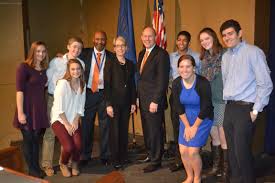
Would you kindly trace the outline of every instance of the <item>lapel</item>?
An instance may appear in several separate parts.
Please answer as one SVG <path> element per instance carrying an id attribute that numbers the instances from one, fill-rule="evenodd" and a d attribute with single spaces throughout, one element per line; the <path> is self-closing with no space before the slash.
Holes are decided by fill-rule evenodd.
<path id="1" fill-rule="evenodd" d="M 94 48 L 91 48 L 87 55 L 87 69 L 86 69 L 89 74 L 90 72 L 91 66 L 93 53 L 94 51 L 93 52 Z"/>

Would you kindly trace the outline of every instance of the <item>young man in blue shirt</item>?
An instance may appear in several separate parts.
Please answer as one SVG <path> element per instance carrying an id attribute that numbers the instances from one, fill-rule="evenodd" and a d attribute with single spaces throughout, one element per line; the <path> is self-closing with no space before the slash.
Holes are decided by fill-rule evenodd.
<path id="1" fill-rule="evenodd" d="M 273 85 L 270 76 L 270 71 L 267 64 L 265 56 L 262 50 L 255 46 L 248 44 L 242 40 L 242 30 L 239 23 L 234 20 L 227 20 L 221 25 L 220 30 L 224 43 L 228 49 L 224 54 L 222 60 L 222 69 L 224 89 L 223 90 L 223 99 L 227 101 L 224 118 L 224 127 L 226 139 L 228 146 L 228 155 L 231 173 L 230 178 L 230 183 L 255 183 L 256 180 L 253 168 L 253 157 L 251 149 L 255 121 L 258 115 L 268 103 L 270 94 L 273 88 Z"/>

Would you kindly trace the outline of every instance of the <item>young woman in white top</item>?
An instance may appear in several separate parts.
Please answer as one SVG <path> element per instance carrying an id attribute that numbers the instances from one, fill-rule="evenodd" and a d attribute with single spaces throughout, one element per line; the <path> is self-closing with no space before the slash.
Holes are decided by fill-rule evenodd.
<path id="1" fill-rule="evenodd" d="M 78 164 L 80 159 L 81 145 L 81 131 L 79 126 L 80 118 L 84 114 L 85 94 L 85 83 L 83 73 L 83 68 L 80 62 L 76 59 L 69 59 L 67 66 L 67 70 L 63 78 L 63 79 L 58 80 L 57 85 L 54 92 L 54 99 L 53 106 L 51 112 L 51 118 L 52 128 L 55 134 L 63 147 L 61 152 L 60 169 L 64 177 L 69 177 L 72 175 L 76 176 L 80 173 L 78 168 Z M 67 165 L 70 158 L 72 159 L 72 172 L 68 169 Z"/>
<path id="2" fill-rule="evenodd" d="M 68 39 L 67 48 L 68 52 L 62 57 L 57 57 L 53 58 L 50 62 L 49 67 L 47 70 L 48 84 L 48 96 L 47 107 L 49 118 L 50 118 L 51 109 L 53 104 L 53 96 L 58 79 L 62 79 L 66 71 L 68 59 L 76 59 L 80 61 L 82 65 L 83 68 L 85 68 L 85 65 L 83 61 L 78 58 L 81 52 L 83 47 L 83 43 L 81 39 L 77 37 L 72 37 Z M 53 165 L 53 158 L 54 150 L 55 136 L 51 128 L 47 128 L 44 135 L 43 139 L 42 154 L 42 166 L 47 176 L 51 176 L 54 174 Z"/>

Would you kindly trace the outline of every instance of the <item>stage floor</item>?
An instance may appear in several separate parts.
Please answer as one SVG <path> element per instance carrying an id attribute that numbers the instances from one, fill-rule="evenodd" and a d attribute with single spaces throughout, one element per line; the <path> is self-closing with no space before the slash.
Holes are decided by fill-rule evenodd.
<path id="1" fill-rule="evenodd" d="M 174 160 L 169 159 L 165 159 L 162 164 L 162 168 L 152 173 L 148 173 L 144 174 L 142 169 L 148 164 L 139 164 L 136 162 L 137 154 L 135 153 L 130 153 L 130 158 L 132 162 L 126 167 L 120 171 L 125 179 L 126 183 L 181 183 L 185 178 L 185 172 L 182 170 L 177 172 L 171 173 L 169 169 L 168 170 L 169 164 Z M 98 179 L 114 170 L 111 165 L 107 166 L 102 165 L 98 159 L 99 149 L 98 139 L 99 138 L 95 138 L 95 142 L 93 154 L 94 159 L 84 168 L 82 168 L 81 175 L 77 177 L 64 178 L 59 170 L 58 166 L 55 167 L 57 174 L 51 177 L 46 177 L 45 179 L 53 183 L 89 183 L 95 183 Z M 261 154 L 255 156 L 255 166 L 257 177 L 257 183 L 268 183 L 275 182 L 275 157 L 266 156 Z M 60 151 L 59 144 L 55 149 L 55 163 L 57 166 Z M 142 147 L 143 141 L 143 137 L 139 136 L 135 139 L 137 139 L 137 144 Z M 210 178 L 203 183 L 214 183 L 216 182 L 214 178 Z M 96 136 L 98 137 L 98 131 L 96 128 Z M 145 151 L 140 151 L 138 154 L 140 155 Z M 131 141 L 132 137 L 129 137 L 130 141 Z M 137 149 L 142 149 L 141 147 Z"/>

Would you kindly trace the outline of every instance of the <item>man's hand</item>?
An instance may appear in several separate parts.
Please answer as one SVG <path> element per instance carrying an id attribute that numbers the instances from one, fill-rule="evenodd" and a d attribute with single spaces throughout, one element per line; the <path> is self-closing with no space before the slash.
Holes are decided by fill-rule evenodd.
<path id="1" fill-rule="evenodd" d="M 254 122 L 256 120 L 257 116 L 258 115 L 253 114 L 252 110 L 250 113 L 251 121 Z"/>
<path id="2" fill-rule="evenodd" d="M 149 107 L 149 111 L 152 113 L 156 113 L 157 112 L 158 104 L 157 104 L 153 102 L 151 102 Z"/>
<path id="3" fill-rule="evenodd" d="M 114 117 L 113 107 L 112 106 L 108 106 L 106 109 L 108 115 L 112 118 Z"/>
<path id="4" fill-rule="evenodd" d="M 130 111 L 131 114 L 135 112 L 136 108 L 136 105 L 131 105 L 131 113 Z"/>

